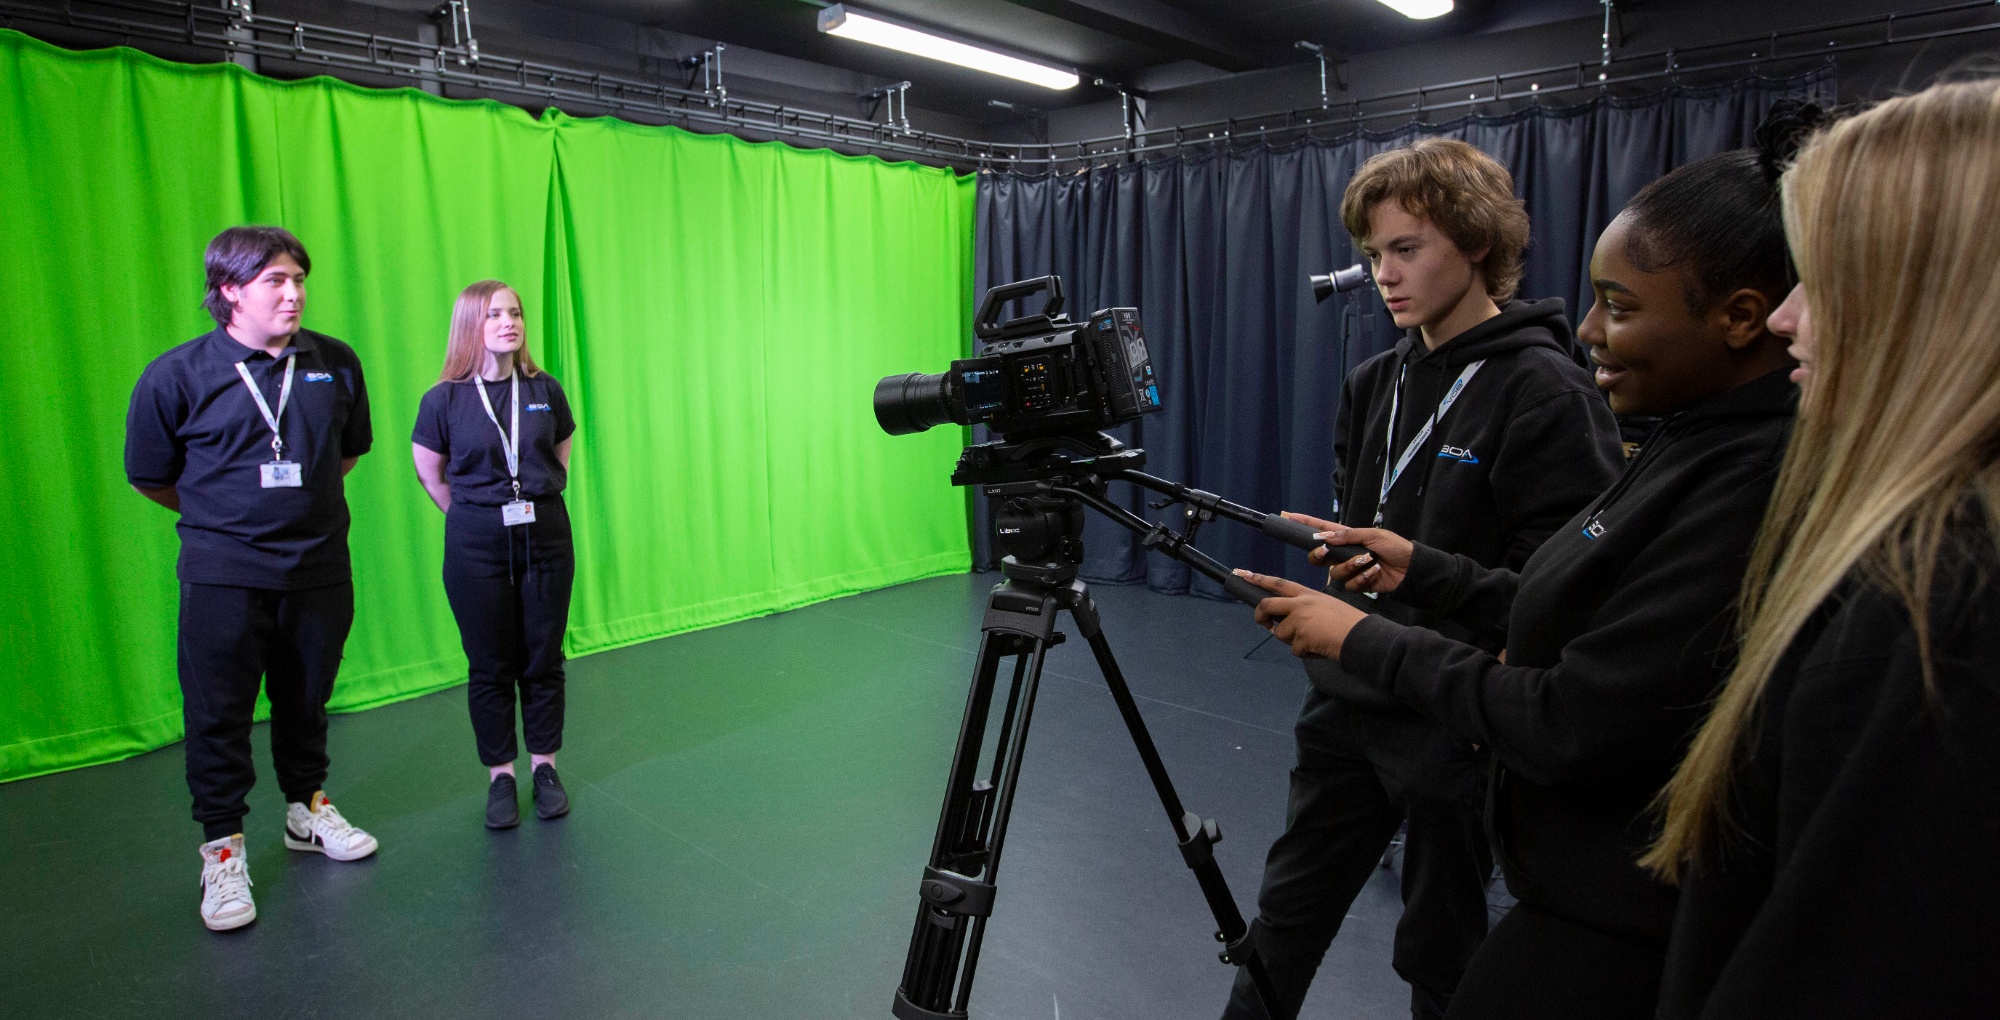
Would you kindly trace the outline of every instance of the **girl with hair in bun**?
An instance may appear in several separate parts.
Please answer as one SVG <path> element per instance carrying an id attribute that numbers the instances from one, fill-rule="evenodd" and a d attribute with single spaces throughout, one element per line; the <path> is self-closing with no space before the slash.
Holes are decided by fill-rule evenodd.
<path id="1" fill-rule="evenodd" d="M 1760 149 L 1728 152 L 1681 167 L 1645 188 L 1602 233 L 1589 268 L 1596 301 L 1578 329 L 1614 412 L 1663 418 L 1613 485 L 1538 549 L 1519 572 L 1488 568 L 1383 530 L 1327 526 L 1320 536 L 1331 545 L 1365 545 L 1370 554 L 1331 566 L 1333 580 L 1448 617 L 1505 643 L 1498 656 L 1422 628 L 1404 626 L 1284 579 L 1245 575 L 1272 592 L 1256 616 L 1300 656 L 1322 656 L 1431 717 L 1460 739 L 1490 750 L 1495 763 L 1488 800 L 1488 825 L 1509 889 L 1520 903 L 1489 933 L 1458 987 L 1449 1018 L 1652 1020 L 1676 906 L 1676 889 L 1637 863 L 1655 835 L 1649 804 L 1678 761 L 1726 667 L 1734 642 L 1730 613 L 1785 447 L 1796 403 L 1787 344 L 1766 323 L 1792 284 L 1776 186 L 1789 142 L 1800 130 L 1789 107 L 1766 124 Z"/>
<path id="2" fill-rule="evenodd" d="M 1665 793 L 1665 830 L 1646 862 L 1683 885 L 1662 1000 L 1661 1018 L 2000 1017 L 2000 782 L 2000 330 L 2000 80 L 1940 85 L 1839 122 L 1809 144 L 1785 178 L 1785 215 L 1802 282 L 1771 317 L 1772 328 L 1792 340 L 1803 392 L 1797 427 L 1742 586 L 1742 652 L 1711 713 Z"/>

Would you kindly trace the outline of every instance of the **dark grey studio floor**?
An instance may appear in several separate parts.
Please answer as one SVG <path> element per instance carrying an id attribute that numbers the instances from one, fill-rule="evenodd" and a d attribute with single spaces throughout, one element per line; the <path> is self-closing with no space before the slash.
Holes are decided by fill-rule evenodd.
<path id="1" fill-rule="evenodd" d="M 563 771 L 575 808 L 570 818 L 495 834 L 480 826 L 484 790 L 459 689 L 332 721 L 333 795 L 348 816 L 382 841 L 376 858 L 347 865 L 284 850 L 276 835 L 283 805 L 268 780 L 254 791 L 247 839 L 260 920 L 240 933 L 213 935 L 197 919 L 199 864 L 178 745 L 125 762 L 0 786 L 0 1017 L 515 1018 L 886 1018 L 899 976 L 992 574 L 933 579 L 573 661 Z M 1216 961 L 1211 921 L 1083 642 L 1073 639 L 1053 653 L 1037 712 L 971 1015 L 1010 1018 L 1214 1018 L 1234 972 Z M 1291 722 L 1306 685 L 1300 668 L 1234 605 L 1097 585 L 1107 630 L 1187 805 L 1223 823 L 1219 858 L 1246 916 L 1251 916 L 1263 851 L 1282 825 Z M 1306 1017 L 1406 1017 L 1408 991 L 1387 963 L 1398 900 L 1393 875 L 1380 871 L 1356 904 L 1307 1004 Z M 258 767 L 268 777 L 268 751 L 259 726 Z"/>

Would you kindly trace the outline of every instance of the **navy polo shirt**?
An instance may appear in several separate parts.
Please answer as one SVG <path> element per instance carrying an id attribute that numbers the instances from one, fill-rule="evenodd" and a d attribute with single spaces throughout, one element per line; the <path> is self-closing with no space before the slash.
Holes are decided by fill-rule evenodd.
<path id="1" fill-rule="evenodd" d="M 302 329 L 278 357 L 241 345 L 220 328 L 169 350 L 149 364 L 134 389 L 128 415 L 125 458 L 128 481 L 141 489 L 176 488 L 181 502 L 179 577 L 182 582 L 297 591 L 350 581 L 349 520 L 340 461 L 368 452 L 373 438 L 361 363 L 351 347 L 333 338 Z M 242 362 L 274 411 L 278 406 L 287 351 L 296 355 L 292 392 L 280 420 L 286 460 L 301 464 L 302 487 L 263 489 L 259 465 L 272 461 L 271 431 L 234 366 Z"/>
<path id="2" fill-rule="evenodd" d="M 500 432 L 488 415 L 474 386 L 484 386 L 495 417 L 512 432 L 511 382 L 504 379 L 497 381 L 440 382 L 422 396 L 412 437 L 414 443 L 445 457 L 444 473 L 453 501 L 496 507 L 514 499 Z M 566 488 L 567 473 L 556 454 L 556 446 L 571 436 L 576 427 L 569 404 L 558 381 L 545 371 L 532 376 L 520 376 L 519 473 L 522 499 L 553 499 Z"/>

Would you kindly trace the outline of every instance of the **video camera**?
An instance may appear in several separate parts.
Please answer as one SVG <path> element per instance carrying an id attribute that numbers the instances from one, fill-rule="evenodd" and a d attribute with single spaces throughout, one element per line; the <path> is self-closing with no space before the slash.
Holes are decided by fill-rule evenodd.
<path id="1" fill-rule="evenodd" d="M 1061 280 L 1047 275 L 989 289 L 974 318 L 981 357 L 954 361 L 946 373 L 890 375 L 876 384 L 872 403 L 880 426 L 891 435 L 915 433 L 945 422 L 986 424 L 1001 438 L 962 450 L 951 483 L 976 487 L 993 502 L 993 536 L 1007 580 L 992 590 L 936 840 L 920 888 L 920 906 L 892 1011 L 901 1020 L 963 1020 L 995 889 L 993 882 L 1046 651 L 1066 639 L 1055 627 L 1059 612 L 1070 612 L 1098 663 L 1216 921 L 1223 962 L 1244 966 L 1268 1013 L 1279 1001 L 1210 847 L 1222 837 L 1215 823 L 1183 808 L 1114 659 L 1086 583 L 1079 578 L 1086 508 L 1133 532 L 1142 546 L 1186 564 L 1247 605 L 1259 606 L 1270 594 L 1194 546 L 1199 527 L 1218 518 L 1234 520 L 1301 549 L 1319 549 L 1316 528 L 1144 472 L 1145 454 L 1101 430 L 1161 409 L 1162 403 L 1136 308 L 1109 308 L 1077 324 L 1063 316 Z M 1183 532 L 1144 518 L 1108 495 L 1111 481 L 1124 481 L 1166 496 L 1151 508 L 1182 505 Z M 981 767 L 991 706 L 1006 658 L 1015 662 L 989 770 Z M 1042 311 L 1001 322 L 1003 304 L 1045 292 Z M 1348 286 L 1358 269 L 1329 275 L 1329 286 Z M 1345 559 L 1366 550 L 1342 546 L 1331 553 Z"/>
<path id="2" fill-rule="evenodd" d="M 1305 551 L 1321 547 L 1313 528 L 1277 514 L 1260 512 L 1195 488 L 1144 473 L 1145 450 L 1127 446 L 1102 430 L 1162 409 L 1162 403 L 1137 308 L 1103 309 L 1079 324 L 1062 315 L 1063 293 L 1060 277 L 1046 276 L 995 286 L 986 293 L 974 318 L 982 356 L 954 361 L 945 373 L 891 375 L 877 382 L 872 401 L 879 425 L 890 435 L 914 434 L 949 420 L 961 425 L 984 423 L 1001 438 L 964 449 L 950 479 L 954 485 L 977 486 L 996 502 L 997 544 L 1009 553 L 1002 567 L 1017 572 L 1042 569 L 1047 577 L 1073 577 L 1079 556 L 1083 505 L 1140 535 L 1143 546 L 1183 562 L 1222 585 L 1228 593 L 1254 607 L 1268 595 L 1193 546 L 1200 525 L 1218 518 L 1230 518 Z M 1185 507 L 1185 531 L 1177 534 L 1104 498 L 1107 481 L 1128 481 L 1168 497 L 1156 509 L 1179 502 Z M 998 315 L 1006 302 L 1046 293 L 1040 312 L 1002 321 Z M 1358 265 L 1328 276 L 1338 289 L 1350 289 L 1366 279 Z M 1367 551 L 1356 545 L 1330 548 L 1334 558 L 1349 558 Z"/>
<path id="3" fill-rule="evenodd" d="M 1162 402 L 1136 308 L 1111 308 L 1092 313 L 1084 323 L 1073 322 L 1062 312 L 1064 297 L 1060 277 L 1046 275 L 989 289 L 974 318 L 981 356 L 953 361 L 946 373 L 913 373 L 883 378 L 874 389 L 873 405 L 879 425 L 891 435 L 916 433 L 947 421 L 962 425 L 983 424 L 1004 438 L 1014 440 L 1091 432 L 1120 424 L 1161 409 Z M 1047 294 L 1040 312 L 1001 321 L 998 314 L 1006 302 Z"/>

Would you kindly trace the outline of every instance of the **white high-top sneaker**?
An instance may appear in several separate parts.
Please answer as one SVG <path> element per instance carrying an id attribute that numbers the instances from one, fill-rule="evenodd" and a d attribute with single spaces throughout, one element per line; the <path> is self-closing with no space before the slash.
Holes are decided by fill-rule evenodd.
<path id="1" fill-rule="evenodd" d="M 241 927 L 255 921 L 256 909 L 250 888 L 252 883 L 248 875 L 243 834 L 237 834 L 202 844 L 199 848 L 204 864 L 201 875 L 202 897 L 200 911 L 203 922 L 210 930 L 225 931 Z"/>
<path id="2" fill-rule="evenodd" d="M 378 850 L 378 842 L 372 835 L 350 824 L 321 791 L 314 794 L 311 807 L 293 801 L 287 807 L 285 846 L 293 850 L 319 852 L 336 861 L 352 861 L 367 857 Z"/>

